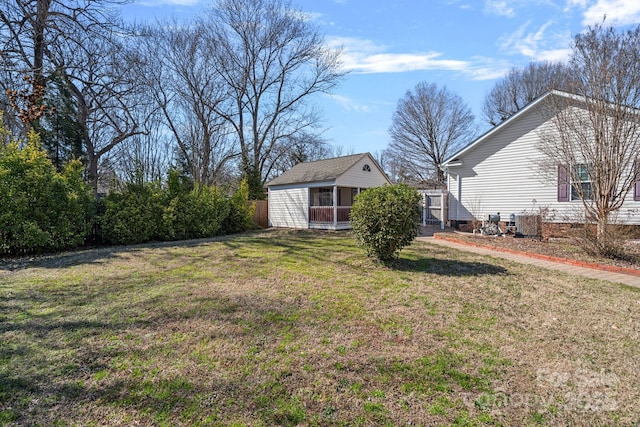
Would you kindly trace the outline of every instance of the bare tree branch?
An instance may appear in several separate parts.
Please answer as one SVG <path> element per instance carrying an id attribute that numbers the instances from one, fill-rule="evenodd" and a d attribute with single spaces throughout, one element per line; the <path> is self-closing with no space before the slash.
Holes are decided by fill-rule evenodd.
<path id="1" fill-rule="evenodd" d="M 634 185 L 640 178 L 638 170 L 634 164 L 640 156 L 640 26 L 625 32 L 618 32 L 614 29 L 596 25 L 575 38 L 571 66 L 578 71 L 575 89 L 577 95 L 553 96 L 552 127 L 544 133 L 540 149 L 547 157 L 552 166 L 563 165 L 571 181 L 573 198 L 581 200 L 586 214 L 586 221 L 597 223 L 597 238 L 600 249 L 605 252 L 609 249 L 608 230 L 614 213 L 620 209 Z"/>
<path id="2" fill-rule="evenodd" d="M 532 101 L 553 89 L 564 90 L 571 90 L 573 74 L 569 66 L 559 63 L 544 62 L 533 62 L 523 68 L 514 68 L 502 79 L 498 81 L 484 100 L 483 111 L 486 121 L 492 126 L 496 126 L 514 114 Z"/>
<path id="3" fill-rule="evenodd" d="M 416 85 L 413 92 L 409 91 L 398 102 L 389 131 L 392 140 L 385 152 L 385 156 L 391 164 L 402 165 L 402 170 L 397 170 L 393 173 L 403 180 L 419 185 L 444 185 L 444 173 L 438 166 L 459 148 L 472 140 L 475 133 L 474 117 L 470 109 L 459 96 L 435 85 L 423 82 Z"/>
<path id="4" fill-rule="evenodd" d="M 243 172 L 249 181 L 251 196 L 260 198 L 263 194 L 263 185 L 272 167 L 272 151 L 283 149 L 281 143 L 297 132 L 310 132 L 318 121 L 316 113 L 306 102 L 314 94 L 331 91 L 343 75 L 339 70 L 339 52 L 326 49 L 317 30 L 299 13 L 295 13 L 284 0 L 221 0 L 208 18 L 213 41 L 216 47 L 217 68 L 220 78 L 225 82 L 227 102 L 218 105 L 216 109 L 234 131 L 239 145 Z"/>

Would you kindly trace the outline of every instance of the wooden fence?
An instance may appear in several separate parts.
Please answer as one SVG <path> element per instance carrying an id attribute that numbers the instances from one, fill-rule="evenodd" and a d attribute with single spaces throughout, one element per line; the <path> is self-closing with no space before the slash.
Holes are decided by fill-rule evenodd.
<path id="1" fill-rule="evenodd" d="M 253 220 L 256 224 L 262 228 L 268 228 L 268 200 L 257 200 L 249 202 L 255 207 L 255 211 L 254 215 Z"/>

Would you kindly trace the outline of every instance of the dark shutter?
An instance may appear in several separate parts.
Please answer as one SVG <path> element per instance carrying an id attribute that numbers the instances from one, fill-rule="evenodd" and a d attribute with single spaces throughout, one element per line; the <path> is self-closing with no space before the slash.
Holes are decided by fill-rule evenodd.
<path id="1" fill-rule="evenodd" d="M 634 186 L 634 201 L 640 201 L 640 160 L 636 160 L 634 163 L 634 169 L 636 173 L 636 177 L 637 179 Z"/>
<path id="2" fill-rule="evenodd" d="M 558 202 L 566 202 L 570 201 L 570 184 L 568 172 L 566 165 L 558 165 L 558 173 L 557 194 L 557 198 Z"/>

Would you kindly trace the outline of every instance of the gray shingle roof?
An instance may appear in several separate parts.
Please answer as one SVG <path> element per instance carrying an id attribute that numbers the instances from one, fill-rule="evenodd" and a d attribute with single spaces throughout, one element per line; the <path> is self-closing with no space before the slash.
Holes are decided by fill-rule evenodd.
<path id="1" fill-rule="evenodd" d="M 275 178 L 265 185 L 272 186 L 299 183 L 304 183 L 324 181 L 331 181 L 336 179 L 364 157 L 368 156 L 370 153 L 361 153 L 352 155 L 298 164 L 278 177 Z"/>

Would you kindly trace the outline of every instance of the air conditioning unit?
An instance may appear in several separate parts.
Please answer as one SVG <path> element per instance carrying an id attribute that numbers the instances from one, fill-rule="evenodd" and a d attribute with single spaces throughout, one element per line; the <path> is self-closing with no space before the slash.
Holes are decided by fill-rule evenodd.
<path id="1" fill-rule="evenodd" d="M 542 232 L 541 215 L 530 215 L 523 214 L 521 215 L 516 215 L 515 220 L 516 230 L 517 234 L 529 237 L 538 238 L 542 236 Z"/>

